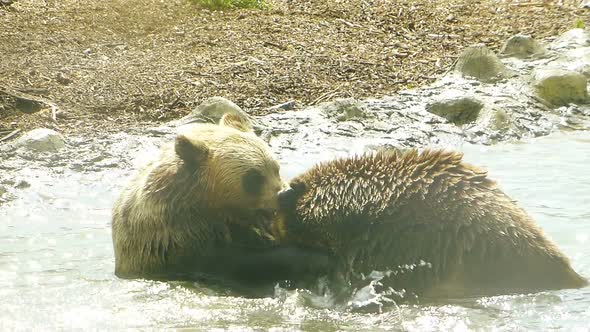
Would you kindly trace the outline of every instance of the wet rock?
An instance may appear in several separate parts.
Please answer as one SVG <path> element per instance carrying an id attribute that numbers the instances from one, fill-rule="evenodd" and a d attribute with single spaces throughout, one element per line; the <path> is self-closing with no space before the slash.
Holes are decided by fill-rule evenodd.
<path id="1" fill-rule="evenodd" d="M 149 127 L 144 130 L 146 134 L 151 136 L 160 137 L 172 134 L 176 132 L 176 131 L 173 127 L 167 126 L 160 126 L 158 127 Z M 190 121 L 187 117 L 185 121 L 184 118 L 180 120 L 182 124 L 194 122 L 201 122 L 199 121 Z M 172 122 L 176 122 L 178 121 L 174 121 Z"/>
<path id="2" fill-rule="evenodd" d="M 180 124 L 184 124 L 192 122 L 201 122 L 218 123 L 222 116 L 227 113 L 236 115 L 244 119 L 248 122 L 252 122 L 249 117 L 238 105 L 227 99 L 222 97 L 211 97 L 202 103 L 187 116 L 182 119 Z"/>
<path id="3" fill-rule="evenodd" d="M 267 111 L 275 112 L 276 111 L 287 110 L 291 110 L 295 108 L 296 104 L 297 103 L 293 100 L 283 103 L 267 108 Z"/>
<path id="4" fill-rule="evenodd" d="M 571 103 L 583 103 L 588 101 L 587 80 L 585 76 L 579 73 L 572 71 L 560 69 L 546 69 L 536 71 L 534 75 L 534 86 L 537 96 L 555 106 L 562 106 Z"/>
<path id="5" fill-rule="evenodd" d="M 577 71 L 583 75 L 588 79 L 590 79 L 590 64 L 584 64 L 586 65 L 579 66 L 577 69 Z"/>
<path id="6" fill-rule="evenodd" d="M 9 194 L 6 188 L 1 185 L 0 186 L 0 204 L 3 203 L 7 202 L 11 199 L 9 199 Z"/>
<path id="7" fill-rule="evenodd" d="M 401 151 L 402 149 L 401 147 L 394 144 L 388 143 L 385 143 L 381 144 L 368 144 L 365 148 L 365 152 L 375 152 L 383 150 L 388 151 Z"/>
<path id="8" fill-rule="evenodd" d="M 500 52 L 502 54 L 506 56 L 514 57 L 519 58 L 527 58 L 541 55 L 545 53 L 545 49 L 535 40 L 531 36 L 527 35 L 516 35 L 509 38 L 504 44 Z"/>
<path id="9" fill-rule="evenodd" d="M 117 158 L 109 158 L 107 159 L 102 160 L 99 162 L 95 163 L 95 166 L 100 169 L 101 168 L 118 168 L 122 166 L 120 162 Z"/>
<path id="10" fill-rule="evenodd" d="M 552 43 L 552 47 L 557 49 L 562 48 L 571 48 L 585 46 L 590 46 L 590 33 L 584 29 L 579 28 L 573 29 L 568 31 L 564 33 Z"/>
<path id="11" fill-rule="evenodd" d="M 557 67 L 570 70 L 576 71 L 581 73 L 585 75 L 588 74 L 590 67 L 590 47 L 578 47 L 580 48 L 575 48 L 563 53 L 561 57 L 550 66 Z"/>
<path id="12" fill-rule="evenodd" d="M 391 124 L 384 121 L 375 121 L 374 123 L 368 124 L 365 128 L 366 130 L 370 130 L 374 131 L 381 132 L 389 133 L 396 129 L 397 127 Z"/>
<path id="13" fill-rule="evenodd" d="M 339 99 L 333 102 L 323 104 L 319 106 L 320 111 L 321 111 L 329 117 L 336 118 L 337 121 L 347 121 L 356 118 L 358 119 L 367 117 L 367 107 L 363 103 L 352 98 L 347 98 L 345 99 Z"/>
<path id="14" fill-rule="evenodd" d="M 31 185 L 30 183 L 25 180 L 21 179 L 20 179 L 14 184 L 14 188 L 21 189 L 29 188 Z"/>
<path id="15" fill-rule="evenodd" d="M 10 188 L 18 189 L 23 189 L 28 188 L 32 185 L 31 184 L 25 180 L 17 177 L 10 177 L 6 179 L 0 179 L 0 188 L 4 188 L 4 192 L 8 192 Z M 1 192 L 0 190 L 0 194 L 1 196 Z"/>
<path id="16" fill-rule="evenodd" d="M 22 147 L 28 150 L 39 152 L 54 152 L 59 150 L 65 147 L 65 141 L 64 137 L 60 134 L 53 130 L 44 128 L 35 129 L 24 134 L 16 143 L 18 147 Z"/>
<path id="17" fill-rule="evenodd" d="M 346 122 L 338 125 L 333 133 L 337 135 L 349 137 L 354 137 L 359 135 L 363 133 L 364 127 L 361 123 L 355 122 Z M 331 132 L 327 131 L 325 132 L 329 133 Z"/>
<path id="18" fill-rule="evenodd" d="M 425 109 L 429 112 L 440 116 L 455 124 L 460 125 L 476 121 L 480 112 L 484 105 L 482 102 L 472 97 L 455 97 L 453 98 L 439 100 L 427 105 Z"/>
<path id="19" fill-rule="evenodd" d="M 509 129 L 512 123 L 511 117 L 507 112 L 502 109 L 492 108 L 484 108 L 480 113 L 476 122 L 481 126 L 488 128 L 492 130 L 503 131 Z"/>
<path id="20" fill-rule="evenodd" d="M 472 77 L 482 82 L 491 83 L 510 76 L 510 72 L 504 65 L 496 55 L 483 44 L 478 44 L 469 47 L 464 50 L 459 57 L 454 69 L 456 73 L 458 73 L 465 77 Z"/>

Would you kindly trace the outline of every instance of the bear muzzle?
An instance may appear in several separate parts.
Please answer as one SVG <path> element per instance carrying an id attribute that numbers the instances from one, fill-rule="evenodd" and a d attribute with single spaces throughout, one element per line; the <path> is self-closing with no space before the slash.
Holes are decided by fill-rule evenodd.
<path id="1" fill-rule="evenodd" d="M 279 192 L 278 197 L 279 209 L 281 210 L 288 209 L 293 203 L 296 199 L 296 193 L 294 189 L 289 187 L 289 188 L 283 190 Z"/>

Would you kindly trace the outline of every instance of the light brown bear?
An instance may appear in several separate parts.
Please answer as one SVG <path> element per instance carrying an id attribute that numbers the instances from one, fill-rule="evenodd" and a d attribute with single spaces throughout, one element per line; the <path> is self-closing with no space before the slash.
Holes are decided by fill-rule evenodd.
<path id="1" fill-rule="evenodd" d="M 567 258 L 543 233 L 533 220 L 489 179 L 485 171 L 461 161 L 463 154 L 439 150 L 383 151 L 319 164 L 291 181 L 290 189 L 280 194 L 281 213 L 273 225 L 274 233 L 281 241 L 305 247 L 329 251 L 338 258 L 338 270 L 349 283 L 358 273 L 366 275 L 374 271 L 389 271 L 381 282 L 386 286 L 426 298 L 475 296 L 582 287 L 588 285 L 587 281 L 573 270 Z"/>
<path id="2" fill-rule="evenodd" d="M 112 234 L 115 256 L 115 274 L 122 278 L 183 279 L 214 278 L 227 276 L 231 279 L 281 279 L 297 273 L 292 269 L 299 269 L 284 259 L 290 257 L 301 258 L 300 266 L 305 266 L 309 256 L 294 249 L 273 246 L 271 239 L 265 235 L 265 229 L 270 225 L 268 212 L 278 209 L 278 193 L 283 187 L 278 164 L 266 143 L 253 133 L 248 122 L 235 115 L 225 114 L 219 124 L 194 124 L 186 126 L 177 136 L 174 143 L 163 147 L 160 157 L 143 168 L 124 190 L 115 204 L 112 217 Z"/>

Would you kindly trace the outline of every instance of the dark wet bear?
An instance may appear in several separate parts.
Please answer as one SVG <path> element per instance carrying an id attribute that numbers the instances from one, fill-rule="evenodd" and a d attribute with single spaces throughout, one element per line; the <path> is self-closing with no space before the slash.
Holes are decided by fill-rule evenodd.
<path id="1" fill-rule="evenodd" d="M 319 164 L 290 182 L 291 188 L 281 194 L 281 213 L 273 225 L 274 233 L 282 242 L 309 248 L 325 250 L 338 257 L 339 271 L 348 282 L 356 276 L 366 275 L 375 270 L 384 272 L 381 282 L 387 287 L 426 297 L 455 297 L 500 294 L 580 287 L 587 285 L 587 281 L 573 270 L 567 257 L 551 242 L 534 221 L 489 179 L 485 171 L 463 162 L 461 153 L 438 150 L 384 151 Z"/>

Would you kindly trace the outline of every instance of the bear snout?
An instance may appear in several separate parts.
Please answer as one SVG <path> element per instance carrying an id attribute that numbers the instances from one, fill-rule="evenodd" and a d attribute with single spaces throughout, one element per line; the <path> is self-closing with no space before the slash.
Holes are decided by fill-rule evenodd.
<path id="1" fill-rule="evenodd" d="M 279 209 L 282 210 L 286 210 L 292 207 L 295 203 L 297 199 L 297 194 L 296 190 L 290 187 L 288 188 L 283 190 L 279 192 L 278 197 L 278 201 Z"/>

